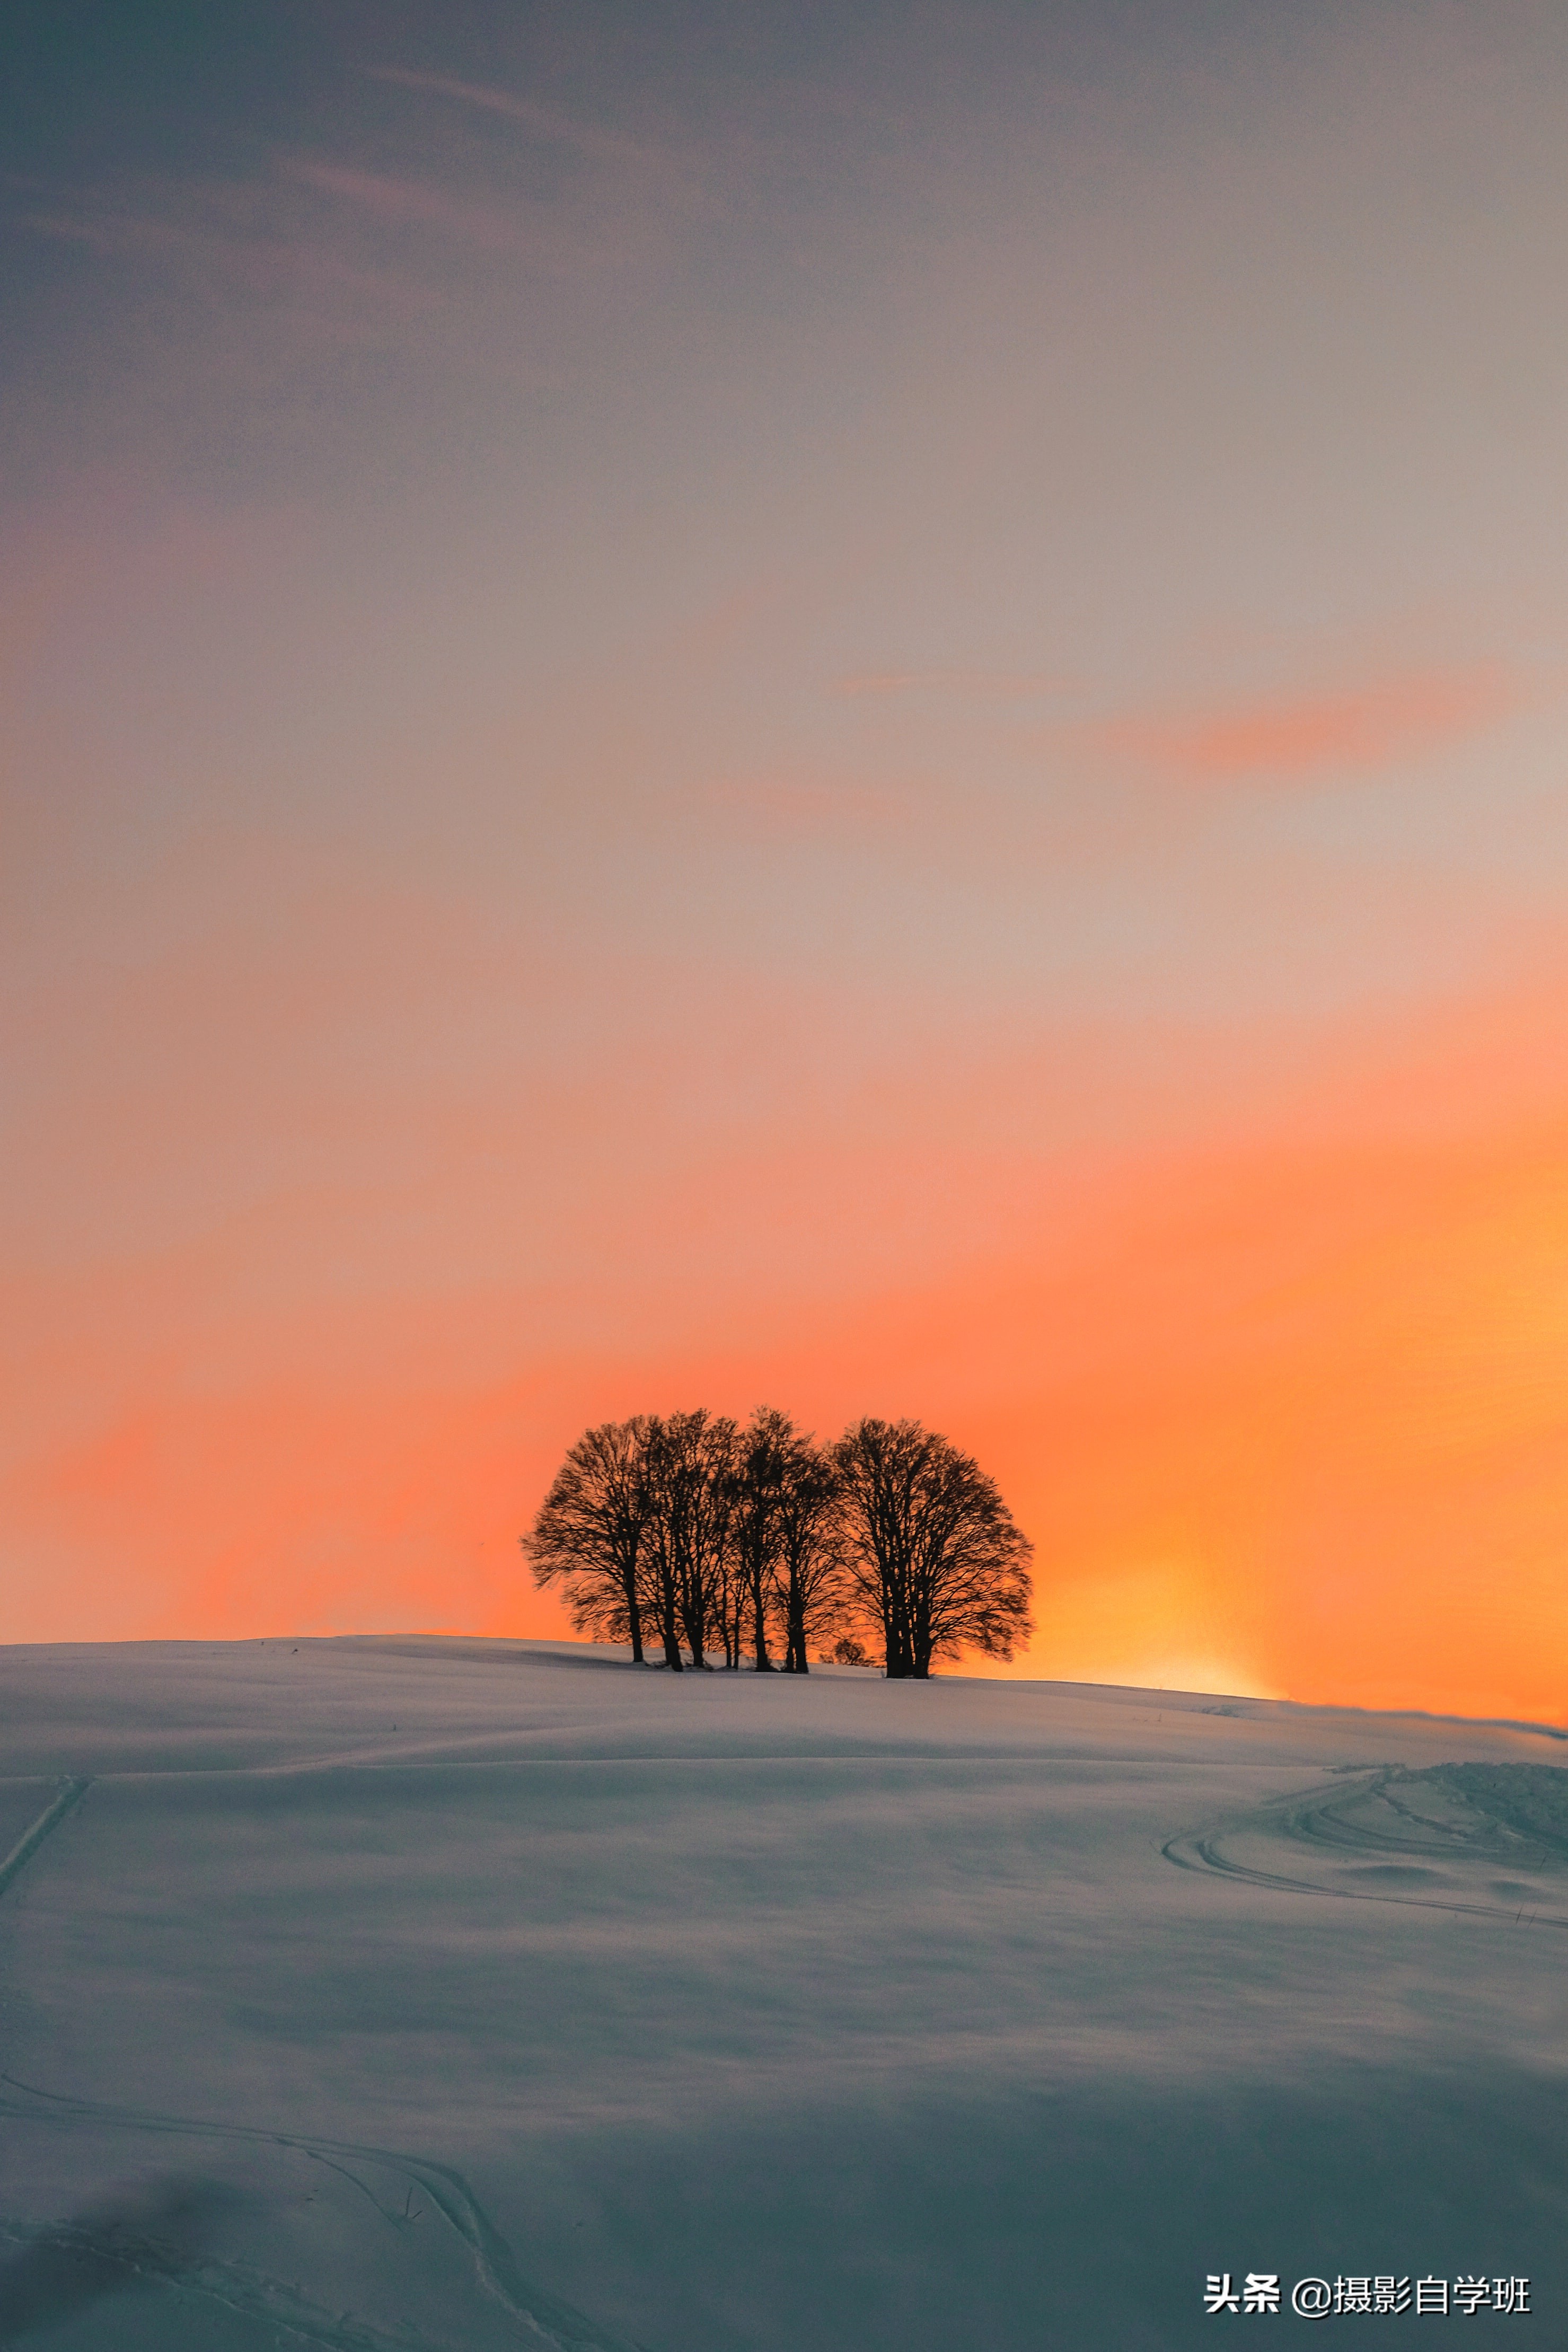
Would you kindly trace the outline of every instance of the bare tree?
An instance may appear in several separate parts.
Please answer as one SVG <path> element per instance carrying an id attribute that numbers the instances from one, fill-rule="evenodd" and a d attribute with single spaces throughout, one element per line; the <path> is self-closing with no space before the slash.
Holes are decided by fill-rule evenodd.
<path id="1" fill-rule="evenodd" d="M 522 1544 L 539 1586 L 560 1582 L 577 1632 L 631 1643 L 635 1661 L 643 1663 L 645 1629 L 656 1626 L 668 1668 L 703 1667 L 715 1628 L 721 1633 L 727 1666 L 739 1667 L 748 1629 L 756 1668 L 771 1672 L 770 1627 L 781 1634 L 784 1672 L 808 1673 L 808 1643 L 852 1633 L 857 1619 L 879 1629 L 889 1676 L 927 1678 L 933 1660 L 973 1648 L 1005 1661 L 1029 1632 L 1030 1549 L 992 1481 L 967 1454 L 914 1422 L 862 1421 L 824 1451 L 778 1410 L 761 1407 L 745 1431 L 703 1410 L 593 1427 L 571 1449 Z"/>
<path id="2" fill-rule="evenodd" d="M 773 1408 L 761 1407 L 741 1436 L 735 1460 L 732 1528 L 734 1565 L 734 1664 L 739 1664 L 745 1614 L 750 1614 L 754 1667 L 759 1673 L 774 1671 L 768 1647 L 768 1622 L 779 1540 L 779 1510 L 795 1433 L 790 1417 Z"/>
<path id="3" fill-rule="evenodd" d="M 722 1611 L 734 1510 L 733 1473 L 738 1433 L 734 1422 L 700 1409 L 648 1421 L 647 1454 L 653 1502 L 648 1528 L 649 1591 L 669 1667 L 681 1671 L 680 1643 L 683 1634 L 696 1669 L 705 1665 L 709 1630 Z"/>
<path id="4" fill-rule="evenodd" d="M 661 1638 L 666 1666 L 672 1672 L 682 1672 L 679 1591 L 681 1569 L 679 1549 L 679 1442 L 671 1438 L 664 1421 L 649 1417 L 647 1458 L 651 1503 L 646 1555 L 647 1601 Z"/>
<path id="5" fill-rule="evenodd" d="M 643 1588 L 647 1570 L 647 1546 L 654 1503 L 647 1462 L 648 1419 L 640 1415 L 622 1423 L 608 1423 L 590 1429 L 572 1447 L 547 1494 L 531 1531 L 521 1539 L 538 1587 L 561 1582 L 575 1630 L 603 1638 L 630 1640 L 635 1663 L 643 1663 Z"/>
<path id="6" fill-rule="evenodd" d="M 784 1450 L 778 1483 L 772 1579 L 775 1611 L 784 1626 L 784 1672 L 808 1674 L 807 1641 L 825 1637 L 842 1622 L 852 1597 L 839 1539 L 840 1477 L 832 1457 L 816 1447 L 810 1438 L 792 1435 Z"/>
<path id="7" fill-rule="evenodd" d="M 840 1482 L 838 1522 L 848 1579 L 861 1606 L 881 1630 L 889 1678 L 929 1678 L 933 1657 L 955 1657 L 966 1646 L 1006 1661 L 1030 1632 L 1030 1545 L 1014 1522 L 994 1481 L 952 1443 L 914 1422 L 865 1419 L 847 1432 L 831 1454 Z"/>

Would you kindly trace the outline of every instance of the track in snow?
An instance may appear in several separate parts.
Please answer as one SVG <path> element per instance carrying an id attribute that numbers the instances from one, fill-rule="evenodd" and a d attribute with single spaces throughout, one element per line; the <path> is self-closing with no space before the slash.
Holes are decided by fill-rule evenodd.
<path id="1" fill-rule="evenodd" d="M 1568 1857 L 1568 1770 L 1553 1766 L 1458 1764 L 1415 1770 L 1397 1766 L 1347 1768 L 1332 1781 L 1168 1840 L 1161 1850 L 1173 1864 L 1282 1891 L 1492 1917 L 1513 1924 L 1568 1930 L 1563 1878 Z"/>
<path id="2" fill-rule="evenodd" d="M 638 2347 L 604 2333 L 577 2310 L 531 2283 L 460 2171 L 428 2158 L 374 2146 L 129 2108 L 49 2093 L 0 2074 L 0 2115 L 17 2122 L 102 2126 L 187 2141 L 226 2141 L 290 2151 L 337 2172 L 361 2192 L 389 2228 L 401 2231 L 408 2222 L 411 2193 L 416 2189 L 461 2244 L 479 2284 L 513 2324 L 514 2340 L 542 2352 L 638 2352 Z M 250 2265 L 217 2261 L 172 2242 L 168 2230 L 136 2225 L 137 2216 L 88 2214 L 42 2231 L 0 2222 L 0 2232 L 24 2252 L 0 2269 L 0 2344 L 10 2340 L 5 2286 L 40 2248 L 102 2274 L 91 2295 L 159 2277 L 230 2310 L 267 2321 L 296 2340 L 331 2352 L 422 2352 L 429 2340 L 405 2324 L 392 2334 L 349 2313 L 332 2314 Z M 204 2183 L 171 2184 L 169 2196 L 224 2197 Z"/>
<path id="3" fill-rule="evenodd" d="M 267 2322 L 281 2338 L 331 2352 L 426 2352 L 431 2341 L 405 2323 L 392 2335 L 349 2312 L 335 2315 L 253 2266 L 217 2260 L 199 2251 L 200 2223 L 233 2199 L 201 2180 L 174 2180 L 136 2197 L 87 2210 L 65 2222 L 42 2226 L 0 2220 L 0 2242 L 14 2250 L 0 2264 L 0 2345 L 15 2342 L 76 2309 L 148 2281 L 163 2281 L 231 2312 Z M 384 2222 L 397 2230 L 407 2224 L 415 2188 L 460 2242 L 479 2285 L 512 2322 L 516 2341 L 542 2352 L 637 2352 L 524 2277 L 509 2245 L 458 2171 L 434 2159 L 374 2147 L 114 2106 L 47 2092 L 0 2074 L 0 2114 L 16 2122 L 97 2125 L 185 2140 L 226 2140 L 290 2150 L 341 2175 L 365 2197 Z M 2 1895 L 92 1785 L 89 1778 L 71 1778 L 0 1863 Z M 405 2202 L 360 2176 L 364 2169 L 395 2174 Z"/>
<path id="4" fill-rule="evenodd" d="M 80 1801 L 91 1784 L 90 1778 L 68 1779 L 45 1811 L 33 1822 L 0 1864 L 0 1895 L 8 1887 L 47 1838 Z"/>

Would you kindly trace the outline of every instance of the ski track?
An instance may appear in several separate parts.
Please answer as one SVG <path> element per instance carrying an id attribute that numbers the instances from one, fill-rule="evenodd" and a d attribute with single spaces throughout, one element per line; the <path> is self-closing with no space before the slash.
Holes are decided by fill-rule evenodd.
<path id="1" fill-rule="evenodd" d="M 641 2347 L 599 2332 L 582 2314 L 525 2279 L 510 2247 L 459 2171 L 433 2159 L 373 2146 L 115 2106 L 46 2091 L 0 2073 L 0 2113 L 15 2120 L 68 2125 L 95 2122 L 158 2136 L 239 2142 L 291 2149 L 336 2171 L 363 2193 L 384 2221 L 395 2230 L 404 2219 L 341 2158 L 391 2169 L 422 2192 L 465 2246 L 479 2285 L 522 2331 L 522 2340 L 552 2352 L 641 2352 Z M 137 2276 L 163 2276 L 242 2315 L 254 2316 L 324 2352 L 422 2352 L 429 2340 L 406 2327 L 391 2336 L 345 2312 L 336 2317 L 281 2284 L 245 2266 L 203 2260 L 194 2268 L 174 2267 L 154 2243 L 108 2248 L 80 2228 L 66 2224 L 41 2231 L 0 2222 L 0 2232 L 15 2245 L 89 2252 L 124 2272 L 126 2284 Z M 70 1779 L 0 1864 L 0 1895 L 7 1888 L 93 1783 L 90 1777 Z M 16 2339 L 0 2317 L 0 2342 Z"/>
<path id="2" fill-rule="evenodd" d="M 68 1816 L 92 1785 L 90 1777 L 68 1779 L 58 1794 L 0 1863 L 0 1894 L 2 1895 L 54 1829 Z"/>
<path id="3" fill-rule="evenodd" d="M 1446 1767 L 1423 1775 L 1398 1766 L 1342 1768 L 1333 1780 L 1167 1840 L 1160 1851 L 1173 1865 L 1279 1891 L 1513 1921 L 1515 1911 L 1496 1904 L 1335 1885 L 1241 1860 L 1226 1847 L 1239 1837 L 1267 1835 L 1327 1854 L 1416 1854 L 1428 1863 L 1521 1864 L 1525 1834 L 1550 1852 L 1568 1822 L 1538 1826 L 1539 1800 L 1495 1813 Z M 386 2227 L 401 2229 L 416 2186 L 462 2244 L 479 2287 L 536 2352 L 641 2352 L 641 2347 L 600 2332 L 583 2314 L 526 2280 L 510 2248 L 460 2172 L 433 2158 L 369 2144 L 126 2107 L 47 2091 L 0 2072 L 0 2116 L 63 2127 L 93 2124 L 185 2141 L 229 2142 L 289 2150 L 335 2171 L 363 2195 Z M 263 2322 L 279 2337 L 325 2352 L 437 2352 L 430 2338 L 406 2324 L 390 2332 L 347 2311 L 335 2314 L 254 2266 L 206 2257 L 179 2260 L 154 2239 L 103 2239 L 79 2222 L 40 2226 L 0 2221 L 0 2239 L 17 2248 L 81 2253 L 120 2273 L 115 2284 L 156 2278 L 237 2315 Z M 0 1863 L 1 1895 L 91 1787 L 92 1777 L 71 1777 Z M 414 1757 L 383 1749 L 240 1768 L 240 1777 L 325 1769 L 376 1769 L 414 1760 Z M 1434 1777 L 1475 1816 L 1470 1829 L 1422 1815 L 1395 1790 Z M 1346 1815 L 1371 1799 L 1409 1824 L 1410 1835 L 1368 1826 Z M 404 2192 L 404 2211 L 363 2176 L 365 2169 L 391 2173 Z M 1531 1924 L 1568 1930 L 1568 1917 L 1537 1912 Z M 0 2342 L 16 2341 L 16 2332 L 0 2317 Z"/>
<path id="4" fill-rule="evenodd" d="M 14 2120 L 61 2125 L 97 2123 L 153 2135 L 185 2139 L 225 2141 L 288 2149 L 329 2167 L 358 2188 L 389 2228 L 401 2229 L 405 2216 L 351 2168 L 351 2161 L 395 2173 L 401 2185 L 417 2186 L 465 2246 L 479 2284 L 525 2333 L 525 2340 L 555 2352 L 642 2352 L 642 2347 L 602 2333 L 578 2311 L 525 2280 L 510 2246 L 458 2170 L 429 2158 L 377 2146 L 115 2105 L 48 2092 L 0 2072 L 0 2114 Z M 309 2332 L 331 2315 L 320 2314 L 277 2283 L 233 2265 L 204 2264 L 181 2281 L 237 2309 L 291 2326 L 303 2340 L 332 2347 L 332 2352 L 359 2352 L 360 2347 L 419 2347 L 427 2339 L 405 2331 L 392 2336 L 345 2314 L 323 2334 Z M 299 2305 L 296 2319 L 283 2323 L 278 2299 Z M 248 2294 L 236 2294 L 239 2284 L 253 2279 Z"/>
<path id="5" fill-rule="evenodd" d="M 1342 1777 L 1242 1814 L 1227 1816 L 1202 1830 L 1182 1833 L 1163 1843 L 1161 1853 L 1175 1866 L 1293 1894 L 1426 1909 L 1517 1923 L 1526 1907 L 1343 1886 L 1260 1867 L 1226 1852 L 1226 1841 L 1273 1832 L 1275 1837 L 1335 1854 L 1419 1856 L 1426 1864 L 1483 1863 L 1492 1870 L 1504 1863 L 1529 1867 L 1518 1846 L 1542 1845 L 1542 1864 L 1560 1835 L 1534 1828 L 1527 1840 L 1515 1822 L 1486 1811 L 1461 1788 L 1460 1794 L 1476 1815 L 1477 1827 L 1467 1831 L 1435 1822 L 1393 1792 L 1403 1786 L 1453 1774 L 1453 1768 L 1438 1767 L 1425 1774 L 1395 1765 L 1362 1769 L 1349 1782 Z M 1412 1835 L 1380 1834 L 1344 1816 L 1351 1807 L 1370 1798 L 1377 1800 L 1411 1825 Z M 1535 1910 L 1530 1925 L 1568 1931 L 1568 1917 Z M 1499 1839 L 1514 1839 L 1515 1845 L 1499 1845 Z"/>

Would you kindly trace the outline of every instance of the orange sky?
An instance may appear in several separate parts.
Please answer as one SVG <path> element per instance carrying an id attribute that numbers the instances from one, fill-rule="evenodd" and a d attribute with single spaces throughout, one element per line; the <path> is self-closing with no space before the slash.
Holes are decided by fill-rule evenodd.
<path id="1" fill-rule="evenodd" d="M 187 143 L 47 65 L 60 113 L 14 207 L 23 461 L 0 514 L 5 1104 L 0 1640 L 406 1628 L 558 1633 L 516 1549 L 552 1467 L 585 1423 L 650 1408 L 780 1404 L 825 1434 L 862 1412 L 915 1413 L 978 1454 L 1037 1545 L 1037 1639 L 1019 1671 L 1568 1721 L 1568 1046 L 1564 334 L 1555 281 L 1568 37 L 1507 9 L 1483 44 L 1449 17 L 1259 14 L 1250 41 L 1005 9 L 930 16 L 894 68 L 867 34 L 778 25 L 743 51 L 548 42 L 484 10 L 437 56 L 335 48 L 296 25 L 265 74 L 223 42 L 158 89 Z"/>
<path id="2" fill-rule="evenodd" d="M 922 1412 L 993 1465 L 1038 1549 L 1039 1636 L 1022 1671 L 1563 1720 L 1568 1624 L 1564 1349 L 1568 1343 L 1568 1118 L 1535 1088 L 1563 1058 L 1558 986 L 1407 1032 L 1380 1068 L 1321 1070 L 1254 1133 L 1050 1171 L 948 1151 L 933 1130 L 965 1107 L 906 1097 L 898 1129 L 850 1157 L 822 1134 L 755 1164 L 709 1165 L 700 1202 L 677 1180 L 592 1277 L 557 1297 L 510 1277 L 406 1301 L 300 1298 L 280 1313 L 245 1295 L 257 1256 L 318 1250 L 354 1206 L 307 1196 L 205 1246 L 16 1286 L 16 1328 L 35 1333 L 20 1379 L 36 1440 L 4 1492 L 7 1526 L 50 1571 L 10 1601 L 13 1639 L 429 1625 L 498 1633 L 563 1630 L 521 1574 L 515 1538 L 563 1448 L 588 1419 L 702 1398 L 736 1412 L 774 1397 L 825 1432 L 863 1410 Z M 858 1264 L 883 1215 L 944 1226 L 931 1271 Z M 583 1268 L 596 1247 L 594 1202 L 574 1230 L 555 1234 Z M 599 1328 L 574 1343 L 582 1299 Z M 710 1254 L 724 1278 L 690 1281 Z"/>

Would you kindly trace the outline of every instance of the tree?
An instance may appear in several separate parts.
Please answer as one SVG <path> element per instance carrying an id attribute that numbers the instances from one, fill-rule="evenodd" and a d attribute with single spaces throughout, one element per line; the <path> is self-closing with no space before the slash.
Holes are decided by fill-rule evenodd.
<path id="1" fill-rule="evenodd" d="M 1014 1522 L 995 1484 L 969 1455 L 915 1422 L 865 1419 L 847 1432 L 831 1452 L 839 1482 L 838 1523 L 849 1582 L 864 1611 L 881 1629 L 889 1678 L 929 1678 L 933 1658 L 956 1656 L 964 1646 L 1006 1661 L 1030 1633 L 1030 1545 Z"/>
<path id="2" fill-rule="evenodd" d="M 680 1641 L 684 1634 L 694 1668 L 704 1666 L 709 1627 L 724 1608 L 724 1580 L 731 1567 L 737 1428 L 733 1421 L 699 1410 L 647 1420 L 645 1454 L 652 1502 L 647 1528 L 650 1598 L 663 1640 L 667 1665 L 681 1671 Z"/>
<path id="3" fill-rule="evenodd" d="M 775 1610 L 783 1624 L 785 1673 L 808 1674 L 807 1638 L 823 1638 L 841 1622 L 851 1596 L 839 1540 L 840 1477 L 831 1456 L 816 1447 L 811 1439 L 792 1434 L 784 1453 L 778 1483 L 773 1580 Z"/>
<path id="4" fill-rule="evenodd" d="M 656 1502 L 647 1460 L 651 1422 L 640 1415 L 622 1423 L 609 1423 L 589 1429 L 569 1452 L 521 1545 L 540 1588 L 561 1581 L 575 1630 L 605 1639 L 630 1639 L 635 1663 L 643 1663 L 643 1600 L 648 1538 Z"/>
<path id="5" fill-rule="evenodd" d="M 726 1634 L 727 1662 L 739 1665 L 747 1617 L 756 1671 L 774 1671 L 768 1643 L 770 1626 L 782 1635 L 784 1672 L 808 1673 L 807 1638 L 824 1632 L 845 1604 L 846 1593 L 834 1541 L 834 1505 L 838 1483 L 831 1464 L 810 1438 L 798 1433 L 790 1416 L 775 1408 L 759 1407 L 738 1440 L 732 1474 L 733 1509 L 731 1524 L 731 1628 Z"/>
<path id="6" fill-rule="evenodd" d="M 740 1439 L 733 1473 L 734 1487 L 732 1528 L 735 1574 L 733 1661 L 739 1665 L 744 1612 L 750 1612 L 754 1668 L 759 1672 L 773 1672 L 767 1637 L 780 1532 L 780 1506 L 795 1434 L 790 1417 L 773 1408 L 760 1407 Z"/>

